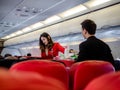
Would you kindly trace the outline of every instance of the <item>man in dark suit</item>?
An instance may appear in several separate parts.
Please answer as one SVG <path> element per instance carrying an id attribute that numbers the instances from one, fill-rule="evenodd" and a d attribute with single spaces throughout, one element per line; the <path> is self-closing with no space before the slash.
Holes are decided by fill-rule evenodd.
<path id="1" fill-rule="evenodd" d="M 92 60 L 102 60 L 107 61 L 113 64 L 114 66 L 114 61 L 113 57 L 111 53 L 111 51 L 108 45 L 102 41 L 98 39 L 94 36 L 95 34 L 97 25 L 94 23 L 94 21 L 88 19 L 86 20 L 81 23 L 82 29 L 82 34 L 85 39 L 87 39 L 86 41 L 82 42 L 79 46 L 79 53 L 77 61 Z"/>

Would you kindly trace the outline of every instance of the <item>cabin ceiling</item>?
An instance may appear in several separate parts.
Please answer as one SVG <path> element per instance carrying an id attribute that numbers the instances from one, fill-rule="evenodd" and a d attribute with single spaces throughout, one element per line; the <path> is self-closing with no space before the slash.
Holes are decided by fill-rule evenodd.
<path id="1" fill-rule="evenodd" d="M 37 22 L 42 21 L 51 16 L 64 11 L 71 8 L 75 6 L 83 3 L 89 1 L 87 0 L 0 0 L 0 38 L 1 38 L 12 33 L 24 28 Z"/>
<path id="2" fill-rule="evenodd" d="M 64 21 L 77 16 L 84 17 L 84 15 L 89 14 L 86 18 L 89 16 L 89 18 L 93 17 L 95 13 L 93 12 L 101 10 L 103 8 L 112 7 L 112 6 L 117 4 L 118 5 L 114 8 L 112 8 L 112 10 L 114 9 L 114 12 L 118 10 L 120 4 L 120 0 L 104 0 L 104 1 L 108 1 L 108 2 L 101 4 L 99 3 L 100 5 L 92 7 L 94 1 L 95 2 L 101 1 L 103 2 L 103 0 L 4 0 L 0 0 L 0 41 L 9 40 L 12 38 L 21 36 L 25 34 L 27 35 L 36 30 L 44 28 L 52 24 L 45 24 L 44 21 L 54 15 L 59 16 L 61 19 L 61 21 Z M 63 16 L 62 18 L 62 13 L 63 13 L 68 10 L 78 5 L 81 6 L 79 5 L 83 6 L 85 10 L 81 11 L 81 12 L 74 15 L 70 17 L 69 16 L 64 18 Z M 112 12 L 111 11 L 111 10 L 106 13 L 105 13 L 103 9 L 103 11 L 104 13 L 98 13 L 97 17 L 98 16 L 102 14 L 104 16 L 108 15 L 108 19 L 113 20 L 111 24 L 114 26 L 113 24 L 118 25 L 120 25 L 119 22 L 119 12 L 116 13 L 117 17 L 112 17 L 114 13 L 109 15 L 107 14 Z M 39 22 L 43 24 L 44 24 L 42 28 L 35 28 L 37 29 L 31 28 L 31 25 L 38 23 Z M 106 26 L 106 19 L 104 20 L 100 20 L 99 18 L 95 21 L 99 21 L 98 23 L 100 27 L 103 27 L 103 24 L 101 23 L 105 23 L 105 28 Z M 30 28 L 31 31 L 27 32 L 25 32 L 22 30 L 26 29 L 26 27 Z M 22 33 L 23 34 L 18 34 L 19 31 L 22 31 Z M 62 32 L 59 34 L 63 34 L 65 32 Z M 81 9 L 81 7 L 78 8 Z M 72 11 L 70 12 L 75 12 L 73 11 Z M 95 19 L 93 18 L 92 18 L 93 20 Z M 64 26 L 65 25 L 61 26 L 64 27 Z M 52 33 L 54 34 L 53 31 Z M 81 19 L 83 19 L 82 17 Z M 52 23 L 54 24 L 56 23 Z M 66 32 L 68 32 L 67 30 Z"/>

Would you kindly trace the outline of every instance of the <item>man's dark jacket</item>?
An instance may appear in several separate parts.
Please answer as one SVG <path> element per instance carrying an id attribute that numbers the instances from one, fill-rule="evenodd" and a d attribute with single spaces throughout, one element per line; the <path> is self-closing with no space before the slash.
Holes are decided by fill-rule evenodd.
<path id="1" fill-rule="evenodd" d="M 94 36 L 89 37 L 86 41 L 82 42 L 79 46 L 79 53 L 78 57 L 77 62 L 79 61 L 90 60 L 100 60 L 107 61 L 113 64 L 114 66 L 114 61 L 113 57 L 111 53 L 111 51 L 108 45 L 102 41 L 98 39 Z"/>

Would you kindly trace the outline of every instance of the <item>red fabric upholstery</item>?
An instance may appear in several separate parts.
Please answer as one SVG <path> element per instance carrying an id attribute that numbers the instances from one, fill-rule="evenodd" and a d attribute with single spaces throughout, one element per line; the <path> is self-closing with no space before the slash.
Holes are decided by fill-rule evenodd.
<path id="1" fill-rule="evenodd" d="M 108 62 L 103 61 L 99 61 L 93 60 L 94 61 L 90 60 L 88 60 L 86 61 L 80 62 L 80 63 L 77 67 L 75 71 L 74 78 L 74 83 L 73 90 L 83 90 L 88 83 L 93 79 L 99 76 L 109 72 L 114 72 L 114 67 Z"/>
<path id="2" fill-rule="evenodd" d="M 62 83 L 59 81 L 55 79 L 47 77 L 44 76 L 44 77 L 37 73 L 33 72 L 10 72 L 6 70 L 0 69 L 0 90 L 67 90 L 63 84 L 64 83 Z"/>
<path id="3" fill-rule="evenodd" d="M 114 72 L 116 73 L 111 73 L 103 75 L 97 78 L 90 82 L 86 88 L 84 89 L 87 90 L 120 90 L 120 72 Z"/>
<path id="4" fill-rule="evenodd" d="M 58 56 L 58 52 L 60 52 L 64 53 L 65 50 L 66 49 L 62 46 L 57 42 L 55 42 L 52 48 L 50 49 L 52 50 L 48 50 L 48 54 L 47 56 L 45 52 L 41 52 L 41 57 L 45 59 L 54 59 L 52 58 Z"/>
<path id="5" fill-rule="evenodd" d="M 69 84 L 70 90 L 74 89 L 73 88 L 74 82 L 74 78 L 75 72 L 77 68 L 81 62 L 76 62 L 78 63 L 74 63 L 70 68 L 69 73 Z"/>
<path id="6" fill-rule="evenodd" d="M 68 82 L 69 76 L 68 78 L 68 73 L 65 67 L 62 63 L 50 61 L 51 60 L 47 61 L 49 60 L 27 60 L 29 61 L 25 61 L 14 64 L 10 69 L 10 71 L 27 71 L 36 72 L 42 74 L 42 75 L 52 77 L 57 79 L 64 83 L 68 88 L 68 84 L 69 80 Z"/>
<path id="7" fill-rule="evenodd" d="M 60 60 L 60 62 L 63 62 L 66 66 L 67 67 L 71 67 L 72 65 L 72 63 L 73 65 L 75 61 L 71 60 Z"/>

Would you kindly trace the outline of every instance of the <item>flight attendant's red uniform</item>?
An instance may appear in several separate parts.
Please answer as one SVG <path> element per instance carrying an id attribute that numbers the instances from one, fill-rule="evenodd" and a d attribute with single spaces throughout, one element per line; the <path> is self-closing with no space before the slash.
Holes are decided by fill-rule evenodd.
<path id="1" fill-rule="evenodd" d="M 41 58 L 48 59 L 54 59 L 52 58 L 58 56 L 58 52 L 60 52 L 64 53 L 65 49 L 65 48 L 58 43 L 54 43 L 54 44 L 51 50 L 48 50 L 48 55 L 46 55 L 46 52 L 41 52 Z"/>

